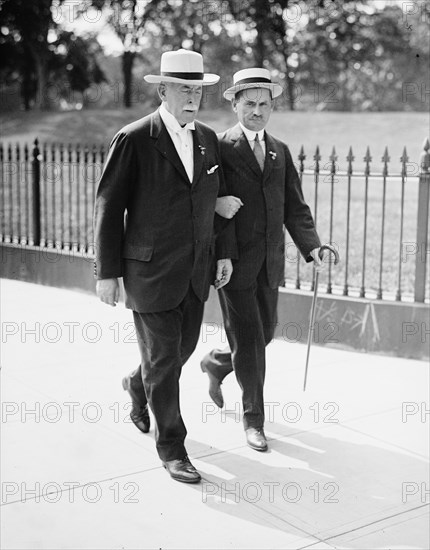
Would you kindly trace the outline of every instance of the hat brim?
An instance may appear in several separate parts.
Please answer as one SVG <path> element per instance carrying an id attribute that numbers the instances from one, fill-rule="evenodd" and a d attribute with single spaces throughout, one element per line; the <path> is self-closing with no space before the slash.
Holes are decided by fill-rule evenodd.
<path id="1" fill-rule="evenodd" d="M 204 80 L 195 80 L 183 79 L 175 77 L 158 75 L 147 75 L 143 77 L 145 81 L 151 84 L 158 84 L 162 82 L 168 82 L 184 84 L 193 85 L 200 85 L 207 86 L 216 84 L 220 80 L 220 76 L 215 74 L 209 73 L 205 73 L 203 79 Z"/>
<path id="2" fill-rule="evenodd" d="M 238 92 L 248 89 L 262 88 L 271 90 L 272 99 L 277 97 L 282 94 L 283 90 L 279 84 L 275 83 L 267 83 L 257 82 L 255 83 L 238 84 L 229 88 L 225 91 L 223 95 L 226 100 L 232 100 Z"/>

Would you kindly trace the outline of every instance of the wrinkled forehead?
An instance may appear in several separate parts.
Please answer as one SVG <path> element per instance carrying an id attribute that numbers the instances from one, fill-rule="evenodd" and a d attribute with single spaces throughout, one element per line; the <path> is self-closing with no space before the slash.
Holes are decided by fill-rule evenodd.
<path id="1" fill-rule="evenodd" d="M 162 82 L 167 88 L 175 92 L 201 92 L 202 90 L 202 85 L 195 85 L 180 83 L 166 82 Z"/>

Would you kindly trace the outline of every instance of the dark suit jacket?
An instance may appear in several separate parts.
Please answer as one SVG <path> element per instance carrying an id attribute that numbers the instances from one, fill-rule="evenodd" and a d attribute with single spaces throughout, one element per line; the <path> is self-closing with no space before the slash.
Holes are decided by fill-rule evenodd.
<path id="1" fill-rule="evenodd" d="M 219 193 L 225 194 L 224 183 L 221 167 L 208 174 L 208 169 L 221 164 L 216 134 L 207 126 L 197 121 L 194 133 L 194 177 L 191 185 L 168 132 L 157 111 L 121 129 L 112 141 L 97 192 L 95 208 L 95 220 L 96 278 L 101 279 L 123 277 L 126 294 L 126 307 L 144 313 L 170 310 L 177 306 L 185 296 L 190 284 L 201 301 L 207 300 L 210 283 L 209 270 L 215 252 L 214 225 L 214 211 L 216 199 Z M 229 224 L 217 244 L 216 258 L 236 257 L 234 224 Z"/>
<path id="2" fill-rule="evenodd" d="M 276 289 L 284 280 L 285 244 L 284 225 L 307 262 L 312 260 L 308 253 L 321 245 L 310 210 L 304 199 L 300 181 L 288 148 L 283 142 L 265 133 L 266 153 L 263 175 L 246 137 L 238 125 L 217 136 L 220 142 L 221 157 L 228 193 L 239 197 L 244 204 L 235 215 L 236 231 L 239 259 L 234 265 L 233 275 L 226 289 L 244 289 L 249 287 L 256 279 L 265 259 L 269 286 Z"/>

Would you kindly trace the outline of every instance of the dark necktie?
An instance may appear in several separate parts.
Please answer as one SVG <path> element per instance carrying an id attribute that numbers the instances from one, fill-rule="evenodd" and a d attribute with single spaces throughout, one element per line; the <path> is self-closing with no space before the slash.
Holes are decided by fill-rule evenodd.
<path id="1" fill-rule="evenodd" d="M 259 138 L 258 134 L 257 132 L 255 139 L 254 145 L 254 149 L 253 150 L 258 163 L 262 172 L 263 172 L 264 168 L 265 157 Z"/>

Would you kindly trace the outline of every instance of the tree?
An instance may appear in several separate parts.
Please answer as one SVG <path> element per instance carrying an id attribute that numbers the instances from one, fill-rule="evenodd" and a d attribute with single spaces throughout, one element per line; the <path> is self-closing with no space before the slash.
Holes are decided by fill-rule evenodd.
<path id="1" fill-rule="evenodd" d="M 25 110 L 29 110 L 33 103 L 36 108 L 45 109 L 50 108 L 48 84 L 59 84 L 64 91 L 64 83 L 68 82 L 69 88 L 83 93 L 93 82 L 98 83 L 104 81 L 104 76 L 97 62 L 96 56 L 100 51 L 100 47 L 94 37 L 78 37 L 72 32 L 60 31 L 52 16 L 52 0 L 35 0 L 29 3 L 22 0 L 2 0 L 0 15 L 0 50 L 2 61 L 0 67 L 3 82 L 19 81 Z"/>
<path id="2" fill-rule="evenodd" d="M 336 0 L 329 2 L 325 0 L 322 10 L 310 11 L 307 23 L 297 35 L 297 49 L 300 67 L 299 73 L 300 83 L 315 88 L 315 98 L 319 107 L 324 109 L 332 105 L 345 111 L 354 109 L 375 110 L 383 110 L 389 103 L 394 108 L 400 108 L 395 98 L 401 89 L 405 66 L 401 68 L 401 58 L 413 58 L 406 30 L 402 25 L 402 13 L 400 7 L 388 6 L 378 11 L 375 6 L 368 2 L 347 0 L 343 2 Z M 335 92 L 329 96 L 318 92 L 325 87 Z M 318 55 L 310 55 L 309 52 L 318 52 Z"/>
<path id="3" fill-rule="evenodd" d="M 255 66 L 268 68 L 277 66 L 278 57 L 281 61 L 279 66 L 281 74 L 285 74 L 287 85 L 287 96 L 290 109 L 294 110 L 295 106 L 294 99 L 294 74 L 291 70 L 289 65 L 291 41 L 287 13 L 288 8 L 295 4 L 295 0 L 250 0 L 243 2 L 236 0 L 227 0 L 231 13 L 236 20 L 244 22 L 247 28 L 254 30 L 253 50 Z"/>
<path id="4" fill-rule="evenodd" d="M 56 82 L 64 84 L 63 88 L 66 96 L 68 90 L 77 91 L 82 95 L 82 104 L 85 105 L 85 91 L 93 84 L 99 84 L 107 81 L 106 77 L 98 62 L 97 56 L 101 54 L 101 48 L 95 37 L 91 35 L 81 36 L 76 36 L 73 32 L 67 31 L 60 31 L 54 44 L 56 53 L 54 70 Z"/>
<path id="5" fill-rule="evenodd" d="M 34 68 L 34 61 L 29 49 L 22 41 L 17 42 L 17 36 L 6 27 L 1 25 L 0 34 L 0 80 L 5 87 L 14 86 L 16 82 L 20 82 L 20 91 L 25 110 L 29 110 L 32 99 L 36 95 L 37 83 Z"/>
<path id="6" fill-rule="evenodd" d="M 25 0 L 2 0 L 0 15 L 1 25 L 8 29 L 17 45 L 17 51 L 22 60 L 21 69 L 23 73 L 23 95 L 26 107 L 29 107 L 29 94 L 31 89 L 32 73 L 34 72 L 37 88 L 35 99 L 36 106 L 41 109 L 46 109 L 50 106 L 46 92 L 48 80 L 48 63 L 51 55 L 48 42 L 48 33 L 54 26 L 51 10 L 53 0 L 33 0 L 29 2 Z"/>
<path id="7" fill-rule="evenodd" d="M 158 17 L 157 12 L 158 0 L 91 0 L 90 4 L 98 9 L 104 9 L 107 14 L 107 21 L 120 39 L 123 45 L 122 64 L 122 68 L 124 87 L 124 91 L 123 102 L 125 107 L 131 107 L 131 103 L 133 76 L 133 68 L 134 62 L 141 48 L 141 41 L 144 35 L 146 26 L 149 21 Z"/>

